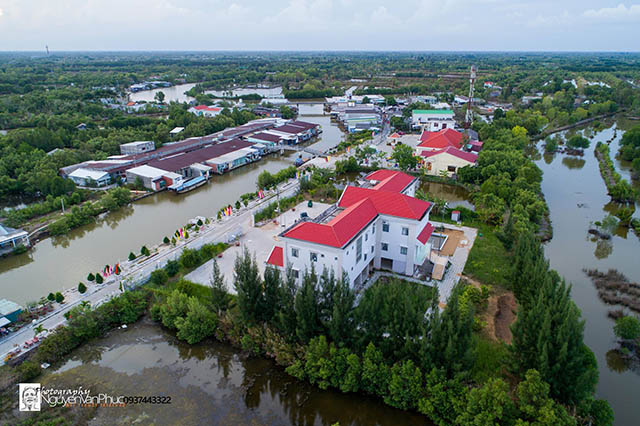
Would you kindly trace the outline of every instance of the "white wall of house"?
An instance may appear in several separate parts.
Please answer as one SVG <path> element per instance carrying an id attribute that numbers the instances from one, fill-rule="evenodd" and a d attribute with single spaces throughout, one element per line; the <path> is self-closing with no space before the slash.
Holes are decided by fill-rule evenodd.
<path id="1" fill-rule="evenodd" d="M 325 267 L 334 271 L 337 278 L 342 277 L 343 271 L 347 273 L 351 286 L 359 285 L 364 280 L 371 269 L 381 269 L 383 258 L 391 261 L 391 268 L 394 272 L 407 275 L 413 275 L 415 266 L 422 263 L 430 249 L 425 247 L 416 238 L 429 221 L 428 212 L 420 221 L 383 215 L 377 217 L 358 234 L 343 248 L 337 248 L 289 238 L 283 238 L 284 262 L 285 268 L 289 265 L 298 273 L 299 283 L 305 271 L 310 269 L 313 261 L 317 273 L 321 274 Z M 388 224 L 388 231 L 384 231 L 384 223 Z M 383 251 L 383 243 L 387 245 Z M 358 249 L 359 244 L 361 248 L 360 253 Z"/>
<path id="2" fill-rule="evenodd" d="M 425 158 L 425 163 L 424 168 L 427 174 L 439 176 L 443 171 L 447 171 L 447 175 L 450 176 L 457 172 L 458 169 L 469 165 L 473 165 L 473 163 L 447 153 L 442 153 L 434 156 Z"/>

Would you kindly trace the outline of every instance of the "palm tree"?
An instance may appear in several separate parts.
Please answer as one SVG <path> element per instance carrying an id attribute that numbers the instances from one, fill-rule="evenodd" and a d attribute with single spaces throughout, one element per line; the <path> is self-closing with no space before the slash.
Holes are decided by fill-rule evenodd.
<path id="1" fill-rule="evenodd" d="M 43 324 L 38 324 L 38 325 L 34 327 L 34 331 L 35 335 L 36 336 L 41 333 L 48 330 L 41 325 Z"/>

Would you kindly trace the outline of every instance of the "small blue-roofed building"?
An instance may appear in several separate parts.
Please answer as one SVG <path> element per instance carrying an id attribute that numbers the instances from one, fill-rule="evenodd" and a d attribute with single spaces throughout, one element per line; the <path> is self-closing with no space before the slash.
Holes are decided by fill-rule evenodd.
<path id="1" fill-rule="evenodd" d="M 0 254 L 12 251 L 16 248 L 22 246 L 28 247 L 30 244 L 27 232 L 23 230 L 11 228 L 4 225 L 0 224 Z"/>
<path id="2" fill-rule="evenodd" d="M 19 316 L 23 309 L 21 306 L 14 302 L 4 299 L 0 299 L 0 327 L 6 326 L 17 321 Z"/>

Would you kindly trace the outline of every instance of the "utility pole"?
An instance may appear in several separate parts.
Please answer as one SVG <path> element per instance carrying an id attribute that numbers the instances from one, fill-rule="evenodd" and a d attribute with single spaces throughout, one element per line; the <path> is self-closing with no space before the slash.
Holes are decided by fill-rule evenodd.
<path id="1" fill-rule="evenodd" d="M 64 202 L 64 198 L 61 198 L 62 210 L 63 215 L 65 213 Z"/>
<path id="2" fill-rule="evenodd" d="M 470 128 L 473 117 L 473 111 L 472 113 L 474 90 L 474 86 L 476 78 L 476 66 L 472 64 L 470 72 L 470 79 L 469 98 L 467 104 L 467 109 L 465 119 L 465 126 L 464 124 L 465 129 Z"/>

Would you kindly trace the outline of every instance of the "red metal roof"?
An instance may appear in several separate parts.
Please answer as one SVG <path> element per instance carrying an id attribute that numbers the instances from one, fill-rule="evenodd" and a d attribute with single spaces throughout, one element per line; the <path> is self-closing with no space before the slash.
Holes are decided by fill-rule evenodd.
<path id="1" fill-rule="evenodd" d="M 377 212 L 380 214 L 417 220 L 421 219 L 431 205 L 429 202 L 421 200 L 396 192 L 348 186 L 344 191 L 337 206 L 346 208 L 364 199 L 371 200 Z"/>
<path id="2" fill-rule="evenodd" d="M 267 264 L 270 264 L 275 266 L 282 267 L 284 266 L 283 253 L 283 248 L 279 246 L 274 246 L 267 260 Z"/>
<path id="3" fill-rule="evenodd" d="M 455 148 L 461 148 L 462 142 L 463 134 L 453 129 L 448 128 L 437 132 L 432 132 L 424 131 L 420 138 L 421 141 L 418 147 L 441 149 L 451 146 Z"/>
<path id="4" fill-rule="evenodd" d="M 214 112 L 218 112 L 221 111 L 222 108 L 216 107 L 212 107 L 205 105 L 200 105 L 193 107 L 197 110 L 202 110 Z"/>
<path id="5" fill-rule="evenodd" d="M 478 155 L 468 152 L 463 151 L 450 146 L 444 149 L 436 151 L 423 151 L 420 156 L 427 158 L 446 153 L 469 162 L 471 163 L 475 163 L 477 159 Z"/>
<path id="6" fill-rule="evenodd" d="M 427 222 L 427 223 L 423 229 L 418 236 L 417 239 L 419 241 L 423 244 L 427 244 L 426 243 L 432 234 L 434 230 L 434 227 L 431 223 Z"/>
<path id="7" fill-rule="evenodd" d="M 394 192 L 402 192 L 415 178 L 402 172 L 383 169 L 371 173 L 364 178 L 368 180 L 378 181 L 378 182 L 373 189 L 380 190 L 384 190 Z"/>
<path id="8" fill-rule="evenodd" d="M 313 222 L 301 222 L 283 235 L 286 237 L 336 247 L 343 247 L 359 232 L 378 215 L 373 203 L 368 199 L 363 199 L 348 207 L 332 220 L 326 224 L 322 224 Z"/>

